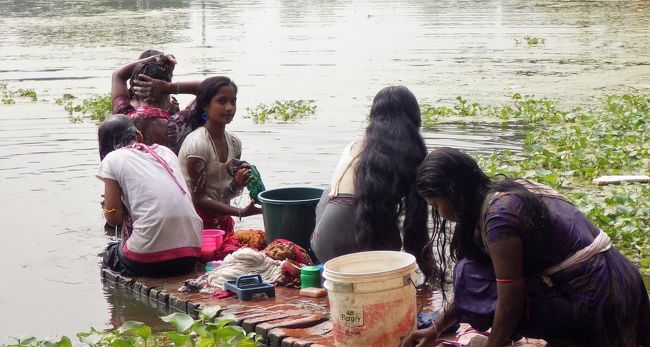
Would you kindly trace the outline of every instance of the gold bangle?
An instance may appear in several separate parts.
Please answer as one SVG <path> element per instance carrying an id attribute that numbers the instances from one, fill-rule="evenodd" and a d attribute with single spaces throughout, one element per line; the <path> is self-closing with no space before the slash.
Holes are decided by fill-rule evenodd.
<path id="1" fill-rule="evenodd" d="M 110 213 L 117 212 L 118 210 L 117 208 L 105 209 L 107 208 L 103 208 L 101 209 L 105 212 L 103 213 Z"/>

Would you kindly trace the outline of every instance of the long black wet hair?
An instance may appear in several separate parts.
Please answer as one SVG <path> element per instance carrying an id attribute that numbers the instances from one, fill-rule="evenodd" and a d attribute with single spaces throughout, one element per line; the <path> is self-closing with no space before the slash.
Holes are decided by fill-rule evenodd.
<path id="1" fill-rule="evenodd" d="M 137 138 L 137 130 L 132 120 L 128 116 L 121 114 L 114 114 L 104 120 L 98 128 L 98 140 L 100 159 L 101 161 L 109 153 L 119 148 L 127 146 L 135 142 Z"/>
<path id="2" fill-rule="evenodd" d="M 455 227 L 449 243 L 446 229 L 449 222 L 440 216 L 435 207 L 432 212 L 433 232 L 432 243 L 435 239 L 437 253 L 441 263 L 440 282 L 444 284 L 447 255 L 445 250 L 448 243 L 451 260 L 456 261 L 466 258 L 479 262 L 490 262 L 490 259 L 483 247 L 481 239 L 477 238 L 476 232 L 483 202 L 487 195 L 492 192 L 510 192 L 516 194 L 522 199 L 527 212 L 521 216 L 524 230 L 531 232 L 531 238 L 536 245 L 542 246 L 545 242 L 538 242 L 543 236 L 549 225 L 548 209 L 539 197 L 531 192 L 520 183 L 512 179 L 491 180 L 480 168 L 475 160 L 465 153 L 453 148 L 441 147 L 427 155 L 418 170 L 416 182 L 418 192 L 421 196 L 429 198 L 437 197 L 446 200 L 451 206 L 454 216 Z"/>
<path id="3" fill-rule="evenodd" d="M 230 78 L 222 76 L 216 76 L 214 77 L 207 78 L 201 82 L 196 99 L 194 107 L 191 111 L 189 121 L 192 131 L 203 125 L 207 121 L 202 118 L 202 116 L 205 107 L 208 106 L 214 96 L 217 95 L 220 89 L 225 86 L 232 86 L 237 94 L 238 89 L 236 84 Z"/>
<path id="4" fill-rule="evenodd" d="M 357 242 L 369 249 L 400 249 L 402 245 L 399 224 L 400 216 L 404 215 L 403 228 L 403 245 L 405 250 L 415 256 L 422 271 L 428 279 L 433 275 L 435 267 L 431 251 L 423 249 L 429 242 L 427 226 L 428 212 L 426 201 L 418 195 L 415 186 L 415 178 L 417 169 L 427 152 L 424 141 L 419 131 L 421 124 L 421 115 L 417 100 L 411 91 L 403 86 L 391 86 L 383 88 L 375 97 L 370 112 L 370 121 L 365 133 L 365 144 L 360 154 L 354 181 L 356 202 Z"/>

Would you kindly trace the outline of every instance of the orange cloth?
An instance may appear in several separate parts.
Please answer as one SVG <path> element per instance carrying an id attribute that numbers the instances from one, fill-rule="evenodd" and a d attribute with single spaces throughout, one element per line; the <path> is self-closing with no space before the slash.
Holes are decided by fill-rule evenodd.
<path id="1" fill-rule="evenodd" d="M 262 250 L 266 246 L 265 235 L 264 231 L 256 229 L 244 229 L 235 231 L 234 236 L 238 243 L 240 247 L 247 247 L 252 248 L 258 250 Z"/>
<path id="2" fill-rule="evenodd" d="M 312 259 L 309 256 L 306 250 L 300 246 L 290 241 L 283 239 L 275 239 L 265 248 L 263 252 L 270 257 L 277 260 L 283 260 L 288 259 L 293 260 L 299 263 L 307 265 L 313 265 Z"/>

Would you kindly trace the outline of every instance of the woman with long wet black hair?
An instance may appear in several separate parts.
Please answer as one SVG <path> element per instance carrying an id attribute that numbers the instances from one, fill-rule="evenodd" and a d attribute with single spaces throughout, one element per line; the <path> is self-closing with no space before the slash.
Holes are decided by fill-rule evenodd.
<path id="1" fill-rule="evenodd" d="M 524 337 L 544 339 L 552 346 L 650 346 L 650 306 L 647 293 L 639 272 L 612 244 L 607 234 L 600 230 L 566 198 L 551 188 L 531 181 L 506 179 L 496 180 L 489 178 L 469 155 L 453 148 L 439 148 L 427 156 L 417 172 L 417 190 L 433 208 L 433 238 L 441 241 L 437 247 L 441 258 L 456 261 L 453 283 L 454 299 L 432 327 L 414 332 L 402 342 L 404 347 L 421 347 L 433 345 L 440 333 L 456 322 L 467 323 L 479 331 L 491 330 L 488 339 L 482 342 L 471 342 L 471 346 L 501 346 L 509 340 Z M 446 241 L 448 220 L 454 223 L 450 242 Z M 445 256 L 447 245 L 451 256 Z"/>
<path id="2" fill-rule="evenodd" d="M 329 189 L 325 191 L 317 207 L 316 226 L 311 239 L 311 246 L 319 261 L 324 262 L 340 255 L 367 250 L 405 250 L 415 256 L 420 267 L 427 277 L 433 273 L 434 264 L 431 252 L 423 249 L 428 242 L 427 226 L 428 212 L 426 202 L 415 191 L 415 177 L 418 166 L 426 155 L 427 150 L 420 132 L 421 116 L 417 100 L 411 91 L 403 86 L 384 87 L 375 97 L 370 112 L 370 121 L 363 138 L 353 142 L 345 148 L 334 174 Z"/>

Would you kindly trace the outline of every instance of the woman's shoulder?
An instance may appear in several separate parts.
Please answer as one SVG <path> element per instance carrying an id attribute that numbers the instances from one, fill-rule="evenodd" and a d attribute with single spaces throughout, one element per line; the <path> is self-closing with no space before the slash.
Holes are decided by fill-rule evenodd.
<path id="1" fill-rule="evenodd" d="M 125 148 L 120 148 L 110 152 L 102 159 L 98 169 L 98 174 L 95 175 L 99 177 L 110 178 L 115 179 L 117 173 L 121 172 L 123 167 L 131 160 L 129 150 Z"/>
<path id="2" fill-rule="evenodd" d="M 123 114 L 127 115 L 136 110 L 133 106 L 129 97 L 124 95 L 120 95 L 113 98 L 112 103 L 112 114 Z"/>
<path id="3" fill-rule="evenodd" d="M 112 151 L 106 155 L 102 161 L 103 162 L 113 162 L 118 161 L 118 162 L 123 160 L 130 155 L 130 152 L 128 148 L 119 148 Z"/>
<path id="4" fill-rule="evenodd" d="M 239 137 L 233 133 L 225 130 L 225 134 L 228 138 L 228 140 L 232 145 L 235 150 L 235 152 L 240 154 L 241 153 L 242 143 Z"/>
<path id="5" fill-rule="evenodd" d="M 362 148 L 363 140 L 361 139 L 356 139 L 345 146 L 341 152 L 341 158 L 351 158 L 357 156 L 359 152 L 360 152 Z"/>
<path id="6" fill-rule="evenodd" d="M 186 140 L 190 140 L 194 141 L 199 140 L 205 140 L 205 137 L 207 133 L 205 127 L 201 126 L 191 132 L 187 135 Z"/>
<path id="7" fill-rule="evenodd" d="M 225 131 L 224 133 L 234 142 L 241 143 L 241 141 L 239 137 L 233 133 L 229 131 Z"/>
<path id="8" fill-rule="evenodd" d="M 182 159 L 189 157 L 197 157 L 206 160 L 209 153 L 210 145 L 209 135 L 204 127 L 199 127 L 187 135 L 183 141 L 179 151 L 178 157 Z"/>
<path id="9" fill-rule="evenodd" d="M 513 217 L 523 212 L 525 201 L 521 196 L 513 192 L 501 193 L 503 192 L 497 192 L 491 197 L 488 195 L 487 199 L 493 198 L 492 200 L 487 202 L 487 206 L 484 205 L 484 217 L 488 219 L 496 217 L 503 217 L 503 215 L 507 215 Z"/>
<path id="10" fill-rule="evenodd" d="M 193 131 L 188 134 L 185 138 L 182 145 L 183 147 L 192 146 L 203 146 L 207 144 L 209 140 L 208 134 L 204 127 L 199 127 Z"/>
<path id="11" fill-rule="evenodd" d="M 496 192 L 494 196 L 494 198 L 491 204 L 492 205 L 501 205 L 506 204 L 521 203 L 523 202 L 523 198 L 516 192 Z"/>
<path id="12" fill-rule="evenodd" d="M 169 148 L 167 146 L 159 145 L 156 144 L 154 150 L 161 156 L 167 158 L 165 159 L 172 157 L 170 158 L 175 158 L 177 157 L 175 153 Z"/>
<path id="13" fill-rule="evenodd" d="M 364 147 L 365 143 L 365 139 L 363 138 L 359 138 L 349 143 L 345 148 L 343 153 L 348 155 L 352 157 L 356 157 L 360 154 Z"/>

